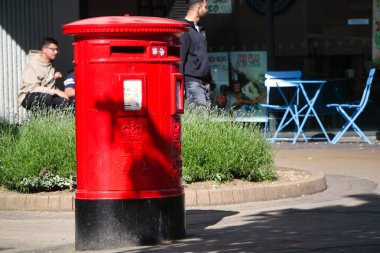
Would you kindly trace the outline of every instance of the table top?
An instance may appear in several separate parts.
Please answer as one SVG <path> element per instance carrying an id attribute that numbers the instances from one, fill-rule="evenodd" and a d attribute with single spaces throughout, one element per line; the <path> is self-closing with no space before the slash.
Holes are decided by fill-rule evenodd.
<path id="1" fill-rule="evenodd" d="M 325 80 L 299 80 L 293 79 L 295 80 L 289 79 L 290 80 L 280 79 L 270 79 L 265 81 L 265 86 L 270 87 L 293 87 L 297 86 L 301 84 L 316 84 L 320 83 L 320 84 L 328 82 Z"/>

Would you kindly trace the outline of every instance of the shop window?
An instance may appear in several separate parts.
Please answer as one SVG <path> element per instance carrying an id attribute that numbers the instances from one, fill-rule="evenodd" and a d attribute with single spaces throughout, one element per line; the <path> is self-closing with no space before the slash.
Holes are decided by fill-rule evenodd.
<path id="1" fill-rule="evenodd" d="M 139 1 L 136 2 L 138 2 L 137 9 L 137 15 L 142 16 L 167 17 L 167 1 L 147 0 L 143 0 Z"/>

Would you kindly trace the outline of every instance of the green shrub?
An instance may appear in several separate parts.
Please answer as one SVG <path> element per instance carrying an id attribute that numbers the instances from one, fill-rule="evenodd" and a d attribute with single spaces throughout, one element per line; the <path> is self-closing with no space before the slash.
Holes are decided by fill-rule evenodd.
<path id="1" fill-rule="evenodd" d="M 11 124 L 7 122 L 4 120 L 0 119 L 0 161 L 3 156 L 7 151 L 12 144 L 16 135 L 17 135 L 18 129 L 18 125 L 16 124 Z"/>
<path id="2" fill-rule="evenodd" d="M 276 176 L 274 165 L 273 152 L 271 146 L 265 139 L 258 125 L 248 125 L 236 123 L 232 123 L 232 118 L 225 113 L 215 110 L 208 113 L 194 110 L 185 112 L 183 119 L 182 142 L 183 140 L 183 177 L 186 182 L 191 182 L 211 180 L 222 182 L 234 179 L 243 179 L 251 181 L 259 181 L 274 180 Z"/>
<path id="3" fill-rule="evenodd" d="M 25 177 L 20 183 L 19 188 L 21 192 L 33 192 L 50 191 L 54 191 L 67 189 L 72 190 L 76 187 L 76 177 L 70 175 L 68 178 L 64 177 L 60 177 L 59 175 L 55 175 L 48 171 L 44 173 L 43 172 L 37 177 Z"/>
<path id="4" fill-rule="evenodd" d="M 34 115 L 26 120 L 20 125 L 12 125 L 0 121 L 0 185 L 22 192 L 32 192 L 71 189 L 75 188 L 76 183 L 75 176 L 76 161 L 75 156 L 75 125 L 73 116 L 63 112 L 49 112 L 51 113 Z M 258 126 L 237 124 L 231 123 L 231 117 L 219 111 L 208 113 L 193 111 L 186 111 L 183 117 L 182 139 L 183 143 L 183 177 L 186 182 L 190 182 L 212 180 L 221 182 L 236 179 L 242 179 L 256 181 L 272 180 L 276 177 L 273 160 L 273 154 L 270 144 L 263 138 L 262 133 Z"/>
<path id="5" fill-rule="evenodd" d="M 9 155 L 12 155 L 13 145 L 17 134 L 18 128 L 18 126 L 14 124 L 11 124 L 1 119 L 0 122 L 0 185 L 4 185 L 7 178 L 6 178 L 4 166 L 3 167 L 4 162 L 4 158 Z M 7 177 L 10 178 L 10 175 Z"/>
<path id="6" fill-rule="evenodd" d="M 3 130 L 1 133 L 1 145 L 5 145 L 8 147 L 0 149 L 0 183 L 9 189 L 13 189 L 24 192 L 29 192 L 37 190 L 32 187 L 25 187 L 28 179 L 35 178 L 45 179 L 40 175 L 45 173 L 69 179 L 75 176 L 75 132 L 74 117 L 67 112 L 57 111 L 45 113 L 33 114 L 18 127 L 17 131 L 8 131 L 13 128 L 10 126 L 3 126 Z M 53 186 L 49 188 L 55 189 Z M 43 190 L 50 190 L 48 188 Z"/>

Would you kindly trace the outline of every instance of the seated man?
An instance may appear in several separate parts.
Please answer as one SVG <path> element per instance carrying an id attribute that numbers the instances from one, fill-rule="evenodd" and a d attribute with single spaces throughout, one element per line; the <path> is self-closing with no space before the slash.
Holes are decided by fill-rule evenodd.
<path id="1" fill-rule="evenodd" d="M 55 81 L 63 76 L 60 72 L 56 72 L 52 64 L 58 53 L 58 42 L 52 38 L 44 38 L 41 45 L 41 51 L 35 50 L 30 50 L 28 57 L 28 62 L 22 73 L 18 97 L 19 104 L 28 110 L 42 108 L 64 108 L 68 106 L 69 97 L 55 86 Z"/>
<path id="2" fill-rule="evenodd" d="M 75 102 L 75 81 L 74 70 L 70 70 L 64 81 L 64 90 L 65 94 L 69 97 L 69 106 L 72 108 L 74 108 Z"/>

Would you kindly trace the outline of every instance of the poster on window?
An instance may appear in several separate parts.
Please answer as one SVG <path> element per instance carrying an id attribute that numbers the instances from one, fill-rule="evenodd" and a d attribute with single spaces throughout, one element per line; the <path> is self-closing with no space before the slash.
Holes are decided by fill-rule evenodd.
<path id="1" fill-rule="evenodd" d="M 259 105 L 266 102 L 266 89 L 264 83 L 265 73 L 267 70 L 267 56 L 266 51 L 238 51 L 229 53 L 230 69 L 231 80 L 230 84 L 229 105 L 232 112 L 239 117 L 247 117 L 251 118 L 251 121 L 266 121 L 266 110 Z"/>
<path id="2" fill-rule="evenodd" d="M 372 55 L 373 63 L 376 68 L 380 67 L 380 0 L 373 0 L 373 30 L 372 35 L 373 33 L 372 51 Z"/>
<path id="3" fill-rule="evenodd" d="M 208 0 L 207 3 L 207 5 L 208 13 L 215 14 L 230 14 L 232 11 L 232 7 L 231 0 Z"/>
<path id="4" fill-rule="evenodd" d="M 210 95 L 212 106 L 216 106 L 219 108 L 224 108 L 227 104 L 228 92 L 229 88 L 228 87 L 229 83 L 228 52 L 215 52 L 213 53 L 208 53 L 209 63 L 212 78 L 213 82 L 210 85 Z"/>

